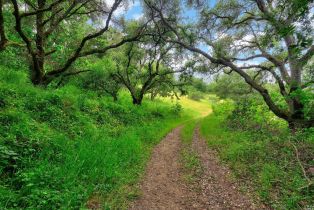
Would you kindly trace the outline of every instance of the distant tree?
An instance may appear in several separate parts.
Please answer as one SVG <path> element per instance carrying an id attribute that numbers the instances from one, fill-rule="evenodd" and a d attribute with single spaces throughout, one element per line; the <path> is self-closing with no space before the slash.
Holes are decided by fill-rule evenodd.
<path id="1" fill-rule="evenodd" d="M 166 79 L 161 80 L 153 86 L 152 86 L 148 92 L 150 95 L 150 99 L 153 100 L 158 96 L 163 97 L 169 97 L 173 98 L 175 97 L 178 99 L 181 94 L 181 89 L 187 84 L 185 83 L 176 81 L 173 74 L 168 74 Z"/>
<path id="2" fill-rule="evenodd" d="M 242 77 L 237 74 L 233 72 L 229 74 L 231 75 L 221 74 L 223 75 L 217 75 L 215 80 L 211 82 L 210 87 L 211 91 L 221 98 L 225 99 L 226 98 L 230 98 L 237 101 L 243 98 L 247 97 L 248 94 L 252 94 L 253 92 L 252 87 L 251 89 L 246 83 Z"/>
<path id="3" fill-rule="evenodd" d="M 98 65 L 96 65 L 96 69 L 89 71 L 87 75 L 86 75 L 82 78 L 83 82 L 82 81 L 83 85 L 84 88 L 92 90 L 98 93 L 99 96 L 108 95 L 112 97 L 114 101 L 118 101 L 118 95 L 119 91 L 122 87 L 121 83 L 117 82 L 113 77 L 112 72 L 115 69 L 107 69 Z M 105 62 L 107 61 L 108 62 L 106 59 Z"/>
<path id="4" fill-rule="evenodd" d="M 171 43 L 175 43 L 200 56 L 208 63 L 208 69 L 220 69 L 226 72 L 236 72 L 255 90 L 261 95 L 271 111 L 276 115 L 289 123 L 290 128 L 307 127 L 314 126 L 314 119 L 305 118 L 304 111 L 305 104 L 301 97 L 308 86 L 314 84 L 313 80 L 305 82 L 302 74 L 314 54 L 313 35 L 313 28 L 311 24 L 313 17 L 312 13 L 313 7 L 312 1 L 280 0 L 276 1 L 256 0 L 235 0 L 219 0 L 213 8 L 202 1 L 188 1 L 199 13 L 199 20 L 192 24 L 181 21 L 180 12 L 172 12 L 179 10 L 180 4 L 173 5 L 170 1 L 156 1 L 145 0 L 147 10 L 172 31 L 174 36 L 166 40 Z M 279 106 L 272 97 L 267 86 L 256 81 L 254 77 L 262 73 L 267 74 L 266 78 L 270 79 L 278 85 L 278 91 L 285 100 L 286 107 Z M 254 75 L 247 73 L 254 71 Z"/>
<path id="5" fill-rule="evenodd" d="M 175 70 L 171 67 L 171 63 L 173 63 L 174 49 L 174 44 L 165 43 L 161 37 L 153 35 L 155 33 L 148 33 L 149 35 L 137 42 L 130 43 L 124 46 L 124 50 L 122 51 L 122 55 L 115 52 L 117 67 L 117 71 L 114 75 L 115 79 L 123 84 L 129 91 L 133 100 L 133 104 L 140 105 L 142 102 L 144 95 L 150 91 L 159 91 L 164 94 L 164 90 L 170 91 L 169 87 L 173 87 L 180 86 L 180 83 L 173 79 L 173 74 L 178 73 L 183 71 L 183 69 Z M 166 89 L 161 88 L 166 86 Z"/>
<path id="6" fill-rule="evenodd" d="M 206 93 L 208 90 L 208 86 L 204 81 L 202 78 L 199 78 L 193 77 L 191 82 L 191 86 L 192 86 L 197 90 L 201 92 Z"/>
<path id="7" fill-rule="evenodd" d="M 0 0 L 0 49 L 4 49 L 11 42 L 6 38 L 3 15 L 3 10 L 13 10 L 13 14 L 15 19 L 15 29 L 21 38 L 27 50 L 30 62 L 30 77 L 33 84 L 38 85 L 46 85 L 51 82 L 54 78 L 59 77 L 65 74 L 70 75 L 69 69 L 77 59 L 83 57 L 95 54 L 104 53 L 110 49 L 119 47 L 125 43 L 136 40 L 141 33 L 144 27 L 140 27 L 131 35 L 127 33 L 124 37 L 121 32 L 117 35 L 109 37 L 104 41 L 100 40 L 106 35 L 111 35 L 113 32 L 110 27 L 115 11 L 127 3 L 125 0 L 114 0 L 112 5 L 108 5 L 107 1 L 97 0 L 71 0 L 67 1 L 61 0 L 47 0 L 27 1 L 11 0 L 11 4 L 4 6 L 4 1 Z M 60 51 L 61 48 L 68 53 L 62 53 L 63 58 L 54 63 L 49 62 L 49 58 Z M 71 42 L 73 38 L 79 36 L 76 43 Z M 95 20 L 97 25 L 87 24 L 87 22 L 93 23 Z M 72 70 L 73 75 L 81 71 Z"/>

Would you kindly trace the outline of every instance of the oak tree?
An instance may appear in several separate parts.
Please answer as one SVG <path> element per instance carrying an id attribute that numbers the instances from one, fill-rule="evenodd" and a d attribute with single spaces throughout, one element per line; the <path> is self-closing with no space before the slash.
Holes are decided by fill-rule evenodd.
<path id="1" fill-rule="evenodd" d="M 305 104 L 301 99 L 302 94 L 314 81 L 307 81 L 304 77 L 304 70 L 308 65 L 314 54 L 313 35 L 313 12 L 313 4 L 307 0 L 298 1 L 294 0 L 283 1 L 263 0 L 224 0 L 217 2 L 215 6 L 210 6 L 207 2 L 197 1 L 187 1 L 198 14 L 199 18 L 192 24 L 182 21 L 181 13 L 172 13 L 172 1 L 156 1 L 145 0 L 146 6 L 151 13 L 158 17 L 161 22 L 172 31 L 174 37 L 166 41 L 177 44 L 194 53 L 203 57 L 208 63 L 208 69 L 220 69 L 228 73 L 235 72 L 241 76 L 254 90 L 260 94 L 271 111 L 277 116 L 287 121 L 291 128 L 314 126 L 314 119 L 306 117 L 304 113 Z M 267 86 L 254 78 L 263 73 L 268 80 L 273 80 L 285 102 L 286 106 L 282 107 L 273 99 Z M 247 72 L 256 72 L 253 75 Z"/>

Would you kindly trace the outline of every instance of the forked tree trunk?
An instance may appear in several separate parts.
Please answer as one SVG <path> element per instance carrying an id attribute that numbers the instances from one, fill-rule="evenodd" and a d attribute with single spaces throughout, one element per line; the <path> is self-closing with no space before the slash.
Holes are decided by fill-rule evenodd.
<path id="1" fill-rule="evenodd" d="M 137 95 L 139 96 L 133 95 L 132 96 L 134 106 L 135 105 L 141 105 L 142 104 L 143 96 L 142 94 Z"/>
<path id="2" fill-rule="evenodd" d="M 32 56 L 32 63 L 30 67 L 32 84 L 37 85 L 43 85 L 44 81 L 45 73 L 44 67 L 45 61 L 45 52 L 44 47 L 45 43 L 44 26 L 43 21 L 44 23 L 44 14 L 39 12 L 36 16 L 36 36 L 35 40 L 36 44 L 36 50 L 34 50 L 34 54 Z M 45 6 L 46 1 L 38 1 L 38 8 L 42 10 Z"/>
<path id="3" fill-rule="evenodd" d="M 38 61 L 36 60 L 31 63 L 29 68 L 31 81 L 33 84 L 37 86 L 44 85 L 46 84 L 45 80 L 44 69 L 43 65 L 38 65 Z"/>

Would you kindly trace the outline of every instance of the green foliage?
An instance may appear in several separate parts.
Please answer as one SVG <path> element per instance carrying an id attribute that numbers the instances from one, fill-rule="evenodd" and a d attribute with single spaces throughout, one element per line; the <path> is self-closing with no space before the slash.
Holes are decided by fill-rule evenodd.
<path id="1" fill-rule="evenodd" d="M 307 173 L 308 169 L 314 166 L 314 163 L 311 157 L 314 152 L 314 132 L 310 129 L 305 132 L 301 132 L 294 135 L 289 134 L 284 126 L 277 119 L 267 118 L 270 112 L 265 110 L 257 104 L 251 102 L 247 104 L 234 104 L 229 101 L 221 101 L 213 106 L 214 113 L 201 121 L 201 133 L 207 140 L 209 147 L 217 150 L 221 159 L 228 164 L 237 178 L 247 185 L 253 186 L 259 197 L 266 203 L 275 209 L 293 209 L 304 208 L 307 206 L 312 206 L 314 193 L 312 186 L 307 187 L 308 182 L 304 175 L 299 163 L 299 160 Z M 255 125 L 262 127 L 256 132 Z M 297 147 L 298 157 L 293 146 Z M 308 174 L 310 178 L 313 182 L 313 177 Z M 237 129 L 234 129 L 236 125 Z"/>
<path id="2" fill-rule="evenodd" d="M 127 203 L 130 198 L 136 196 L 136 184 L 140 176 L 144 171 L 144 167 L 152 147 L 172 128 L 189 116 L 181 113 L 182 109 L 180 105 L 173 107 L 169 104 L 158 101 L 152 102 L 146 102 L 141 106 L 133 106 L 130 98 L 125 92 L 121 92 L 121 98 L 115 103 L 109 98 L 98 94 L 91 89 L 82 89 L 74 82 L 66 85 L 56 90 L 36 88 L 29 83 L 26 74 L 20 71 L 10 71 L 1 66 L 0 73 L 0 185 L 0 206 L 4 209 L 74 209 L 85 208 L 86 204 L 95 194 L 100 195 L 99 202 L 106 208 L 126 208 Z"/>
<path id="3" fill-rule="evenodd" d="M 190 90 L 188 96 L 189 98 L 196 101 L 201 101 L 199 100 L 204 99 L 204 93 L 203 93 L 199 91 L 193 90 L 195 91 L 191 90 L 193 91 Z"/>
<path id="4" fill-rule="evenodd" d="M 193 77 L 191 82 L 191 86 L 195 88 L 198 91 L 204 93 L 208 92 L 208 84 L 207 84 L 202 80 L 204 79 L 198 78 Z"/>
<path id="5" fill-rule="evenodd" d="M 224 117 L 228 116 L 233 112 L 234 108 L 234 103 L 233 101 L 229 99 L 224 99 L 226 100 L 220 100 L 215 103 L 213 103 L 212 107 L 214 112 L 217 116 Z"/>
<path id="6" fill-rule="evenodd" d="M 172 110 L 174 114 L 178 115 L 182 112 L 182 108 L 183 109 L 181 104 L 177 102 L 172 106 Z"/>
<path id="7" fill-rule="evenodd" d="M 234 73 L 231 73 L 231 75 L 222 75 L 216 79 L 216 81 L 211 83 L 209 87 L 210 91 L 214 93 L 221 98 L 230 98 L 236 100 L 240 98 L 246 97 L 247 95 L 251 93 L 251 91 L 249 87 L 239 75 Z"/>
<path id="8" fill-rule="evenodd" d="M 103 58 L 99 60 L 95 61 L 97 63 L 90 64 L 92 70 L 85 75 L 82 79 L 81 83 L 83 87 L 83 88 L 95 91 L 98 95 L 104 95 L 106 94 L 112 96 L 114 100 L 117 100 L 119 90 L 122 88 L 122 85 L 114 79 L 112 75 L 115 71 L 115 66 L 112 60 Z"/>
<path id="9" fill-rule="evenodd" d="M 278 127 L 282 128 L 286 127 L 286 123 L 282 120 L 277 117 L 271 112 L 261 96 L 256 92 L 249 89 L 249 87 L 240 76 L 235 74 L 221 76 L 216 82 L 211 84 L 211 90 L 217 93 L 218 96 L 222 98 L 229 98 L 228 102 L 220 103 L 214 106 L 214 111 L 218 112 L 218 115 L 228 116 L 228 125 L 233 128 L 240 129 L 250 129 L 257 131 L 266 130 L 271 133 L 278 132 Z M 267 87 L 270 91 L 270 94 L 276 105 L 284 110 L 288 110 L 285 100 L 274 85 L 268 84 Z M 309 101 L 304 100 L 304 104 L 309 104 Z M 222 106 L 222 108 L 215 109 L 216 106 Z M 231 98 L 233 101 L 232 103 L 230 100 Z M 307 95 L 305 98 L 309 98 Z M 228 111 L 224 110 L 228 108 Z"/>
<path id="10" fill-rule="evenodd" d="M 203 80 L 203 79 L 198 78 L 194 77 L 192 77 L 189 81 L 190 84 L 185 87 L 187 91 L 187 94 L 189 98 L 196 101 L 201 101 L 199 100 L 204 99 L 206 93 L 207 94 L 209 91 L 208 83 L 207 85 Z"/>
<path id="11" fill-rule="evenodd" d="M 275 133 L 278 132 L 278 128 L 284 128 L 288 125 L 285 122 L 274 115 L 263 102 L 261 98 L 257 95 L 252 95 L 249 97 L 241 99 L 243 100 L 238 100 L 235 104 L 234 110 L 232 112 L 228 117 L 229 121 L 229 126 L 239 129 L 245 129 L 249 130 L 250 129 L 256 131 L 266 130 L 271 133 Z"/>
<path id="12" fill-rule="evenodd" d="M 191 182 L 195 181 L 197 177 L 201 174 L 202 170 L 202 166 L 199 158 L 197 153 L 192 149 L 192 145 L 193 137 L 195 130 L 196 127 L 199 122 L 198 120 L 190 120 L 183 125 L 180 135 L 183 146 L 181 153 L 181 159 L 183 166 L 184 177 L 186 181 Z"/>
<path id="13" fill-rule="evenodd" d="M 305 91 L 301 89 L 296 90 L 298 91 L 294 91 L 294 93 L 290 96 L 293 97 L 298 98 L 304 105 L 304 109 L 303 111 L 306 119 L 311 120 L 309 119 L 314 119 L 314 92 L 309 89 L 310 90 Z"/>

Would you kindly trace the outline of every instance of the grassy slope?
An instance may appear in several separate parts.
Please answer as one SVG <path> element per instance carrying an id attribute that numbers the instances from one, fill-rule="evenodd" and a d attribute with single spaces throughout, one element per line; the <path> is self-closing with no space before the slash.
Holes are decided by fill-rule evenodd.
<path id="1" fill-rule="evenodd" d="M 286 134 L 281 136 L 255 132 L 230 130 L 226 125 L 225 112 L 215 113 L 203 119 L 201 123 L 201 133 L 207 140 L 209 147 L 217 150 L 221 160 L 229 165 L 233 171 L 235 176 L 248 186 L 253 187 L 258 197 L 276 209 L 300 209 L 309 206 L 313 206 L 314 198 L 313 188 L 301 188 L 308 184 L 304 177 L 300 167 L 297 161 L 295 152 L 290 142 L 296 145 L 303 154 L 299 154 L 303 161 L 313 158 L 314 148 L 314 138 L 313 133 L 306 136 L 297 136 L 294 138 L 290 137 Z"/>
<path id="2" fill-rule="evenodd" d="M 282 136 L 269 136 L 231 130 L 225 127 L 225 114 L 213 114 L 200 121 L 200 118 L 210 113 L 210 107 L 206 100 L 195 102 L 184 97 L 179 101 L 184 110 L 180 114 L 175 102 L 168 99 L 159 99 L 154 102 L 146 100 L 142 106 L 133 106 L 129 97 L 124 92 L 117 103 L 106 97 L 98 98 L 95 93 L 84 91 L 74 86 L 67 86 L 57 90 L 42 90 L 29 84 L 25 74 L 1 68 L 0 74 L 0 207 L 5 208 L 51 209 L 56 208 L 83 208 L 88 200 L 102 203 L 108 208 L 125 208 L 129 200 L 138 195 L 136 185 L 143 174 L 144 168 L 152 149 L 166 133 L 179 124 L 185 124 L 181 136 L 184 144 L 190 145 L 196 123 L 201 122 L 201 131 L 208 141 L 209 146 L 219 151 L 220 158 L 229 165 L 239 179 L 248 180 L 263 200 L 278 209 L 294 209 L 299 207 L 302 202 L 306 205 L 313 205 L 313 192 L 309 189 L 297 190 L 306 184 L 292 148 Z M 303 152 L 302 157 L 310 158 L 313 153 L 314 138 L 291 139 Z M 186 166 L 193 170 L 198 164 L 195 154 L 186 151 L 183 155 Z"/>
<path id="3" fill-rule="evenodd" d="M 168 101 L 158 100 L 154 102 L 145 101 L 142 106 L 133 106 L 128 96 L 124 92 L 117 103 L 113 103 L 110 98 L 104 97 L 98 98 L 95 93 L 82 90 L 74 86 L 66 86 L 57 90 L 45 90 L 33 87 L 28 81 L 25 74 L 2 68 L 0 72 L 0 178 L 0 207 L 7 208 L 52 209 L 57 208 L 82 208 L 89 201 L 101 202 L 107 208 L 125 208 L 129 200 L 137 196 L 136 185 L 143 172 L 151 150 L 169 130 L 181 123 L 188 121 L 201 113 L 196 110 L 190 111 L 183 105 L 184 112 L 178 113 L 178 108 Z M 184 103 L 192 103 L 187 99 L 183 99 Z"/>

